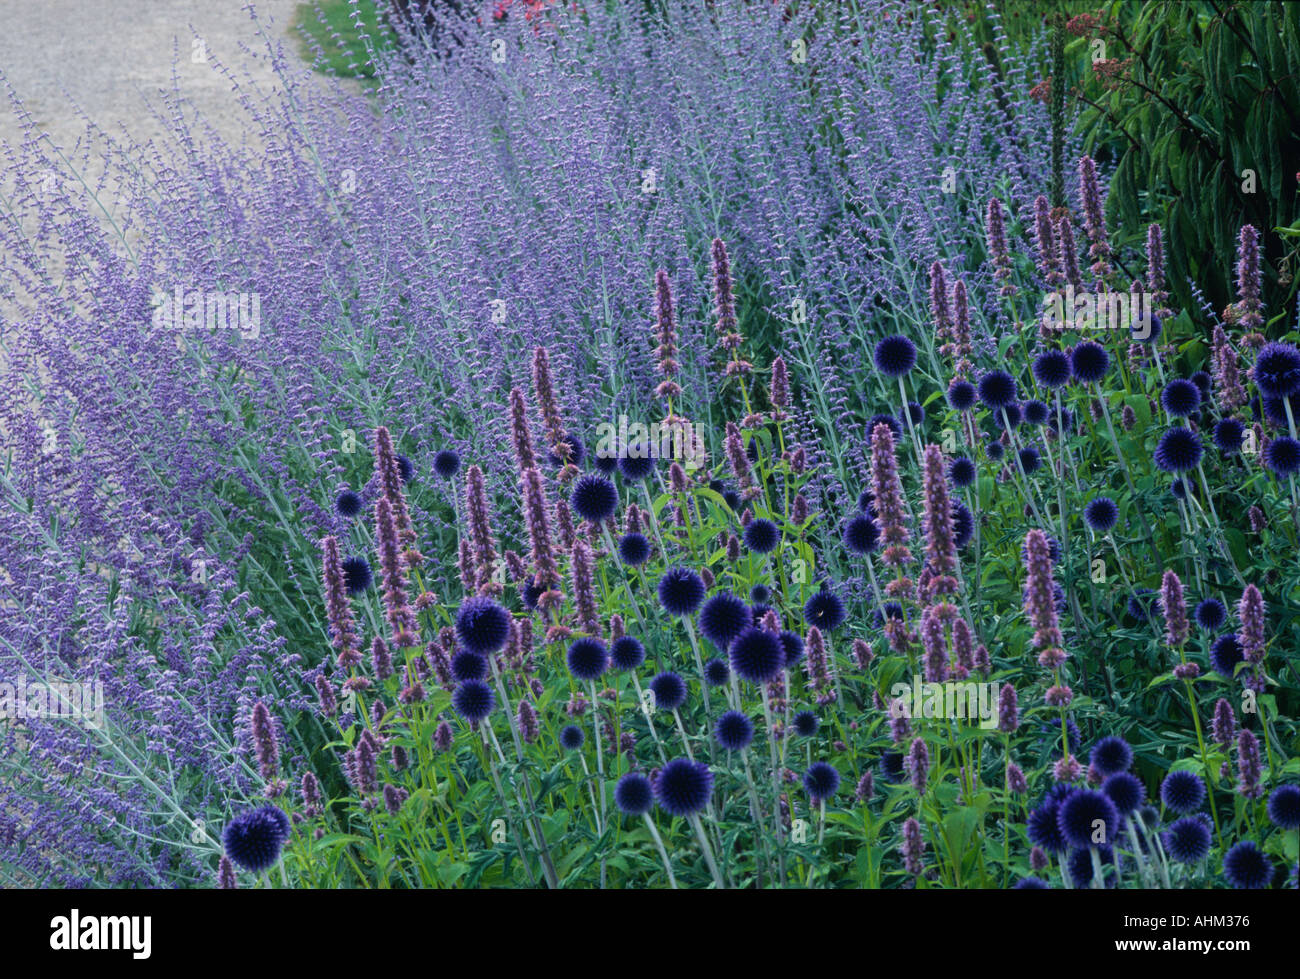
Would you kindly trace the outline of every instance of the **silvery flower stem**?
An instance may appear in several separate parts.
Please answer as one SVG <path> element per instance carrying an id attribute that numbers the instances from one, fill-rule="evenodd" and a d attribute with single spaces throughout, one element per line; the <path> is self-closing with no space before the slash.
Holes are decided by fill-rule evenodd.
<path id="1" fill-rule="evenodd" d="M 698 813 L 692 813 L 688 818 L 695 832 L 697 838 L 701 846 L 701 850 L 716 887 L 720 889 L 726 889 L 726 885 L 716 862 L 713 851 L 699 818 Z"/>
<path id="2" fill-rule="evenodd" d="M 677 889 L 677 884 L 667 852 L 662 839 L 649 813 L 647 812 L 642 815 L 659 853 L 670 883 L 670 889 Z"/>

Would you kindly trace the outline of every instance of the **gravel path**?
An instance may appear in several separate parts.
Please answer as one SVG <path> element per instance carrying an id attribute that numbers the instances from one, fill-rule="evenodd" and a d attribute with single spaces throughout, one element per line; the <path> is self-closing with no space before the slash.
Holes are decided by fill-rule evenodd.
<path id="1" fill-rule="evenodd" d="M 267 87 L 275 82 L 262 40 L 243 0 L 0 0 L 0 71 L 41 130 L 66 150 L 74 146 L 85 129 L 76 107 L 111 136 L 129 135 L 146 140 L 161 130 L 146 106 L 158 103 L 159 92 L 171 90 L 174 61 L 182 91 L 223 136 L 239 141 L 247 124 L 233 97 L 230 83 L 208 64 L 192 60 L 202 52 Z M 255 0 L 257 18 L 268 35 L 284 39 L 285 49 L 297 56 L 296 37 L 285 37 L 298 0 Z M 11 106 L 0 96 L 0 140 L 12 142 L 22 135 Z M 196 35 L 203 48 L 193 46 Z"/>

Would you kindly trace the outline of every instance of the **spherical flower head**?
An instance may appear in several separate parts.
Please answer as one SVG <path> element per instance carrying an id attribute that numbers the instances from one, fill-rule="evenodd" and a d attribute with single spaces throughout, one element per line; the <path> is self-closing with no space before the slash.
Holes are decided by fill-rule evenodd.
<path id="1" fill-rule="evenodd" d="M 820 722 L 816 714 L 811 711 L 801 711 L 793 717 L 791 725 L 797 735 L 804 737 L 811 737 L 816 734 L 820 726 Z"/>
<path id="2" fill-rule="evenodd" d="M 1025 422 L 1036 426 L 1045 424 L 1050 416 L 1050 410 L 1047 404 L 1038 399 L 1030 399 L 1023 404 L 1022 409 Z"/>
<path id="3" fill-rule="evenodd" d="M 335 500 L 335 508 L 339 515 L 349 519 L 358 515 L 364 506 L 360 495 L 348 488 L 338 493 Z"/>
<path id="4" fill-rule="evenodd" d="M 720 687 L 727 683 L 730 677 L 730 669 L 722 659 L 714 658 L 704 663 L 704 680 L 710 687 Z"/>
<path id="5" fill-rule="evenodd" d="M 1038 355 L 1032 364 L 1032 371 L 1036 380 L 1041 387 L 1049 389 L 1057 389 L 1068 383 L 1071 375 L 1071 369 L 1069 357 L 1063 352 L 1058 350 L 1050 350 Z"/>
<path id="6" fill-rule="evenodd" d="M 1189 813 L 1198 809 L 1204 804 L 1206 797 L 1206 788 L 1202 779 L 1192 772 L 1183 770 L 1170 772 L 1162 782 L 1160 792 L 1162 802 L 1169 809 L 1178 813 Z"/>
<path id="7" fill-rule="evenodd" d="M 1287 478 L 1300 471 L 1300 442 L 1288 436 L 1279 436 L 1268 441 L 1263 455 L 1266 466 L 1281 478 Z"/>
<path id="8" fill-rule="evenodd" d="M 573 510 L 584 519 L 597 524 L 603 522 L 614 514 L 618 504 L 618 494 L 613 482 L 596 473 L 588 473 L 580 477 L 575 481 L 570 497 L 570 504 Z"/>
<path id="9" fill-rule="evenodd" d="M 1227 608 L 1219 599 L 1207 598 L 1198 603 L 1194 611 L 1194 618 L 1198 626 L 1207 631 L 1216 631 L 1223 626 L 1227 619 Z"/>
<path id="10" fill-rule="evenodd" d="M 659 806 L 672 816 L 688 817 L 704 809 L 710 800 L 713 784 L 713 774 L 704 763 L 679 758 L 668 762 L 659 772 L 653 784 L 655 798 Z"/>
<path id="11" fill-rule="evenodd" d="M 754 725 L 746 715 L 738 711 L 733 710 L 720 715 L 714 727 L 715 740 L 725 751 L 743 751 L 752 743 L 754 735 Z"/>
<path id="12" fill-rule="evenodd" d="M 235 817 L 226 826 L 222 835 L 223 847 L 226 855 L 238 866 L 253 873 L 259 873 L 270 868 L 278 861 L 283 845 L 290 836 L 291 825 L 287 816 L 276 806 L 266 805 Z"/>
<path id="13" fill-rule="evenodd" d="M 1130 616 L 1140 621 L 1148 621 L 1155 601 L 1156 592 L 1150 588 L 1138 587 L 1128 598 L 1126 608 Z"/>
<path id="14" fill-rule="evenodd" d="M 1227 678 L 1233 678 L 1236 668 L 1244 659 L 1242 647 L 1234 634 L 1228 633 L 1216 638 L 1210 646 L 1210 663 L 1215 672 Z"/>
<path id="15" fill-rule="evenodd" d="M 812 594 L 805 604 L 804 609 L 805 620 L 809 626 L 814 626 L 824 631 L 833 631 L 843 623 L 847 614 L 842 600 L 823 583 L 822 589 Z"/>
<path id="16" fill-rule="evenodd" d="M 1001 442 L 994 439 L 985 443 L 985 452 L 988 459 L 995 462 L 1003 460 L 1005 452 L 1005 448 Z"/>
<path id="17" fill-rule="evenodd" d="M 1155 451 L 1154 460 L 1157 467 L 1166 472 L 1184 472 L 1196 468 L 1202 457 L 1202 445 L 1198 435 L 1186 428 L 1176 427 L 1166 432 L 1161 438 Z"/>
<path id="18" fill-rule="evenodd" d="M 1090 755 L 1090 762 L 1102 776 L 1128 771 L 1134 759 L 1132 749 L 1123 738 L 1116 736 L 1108 736 L 1103 738 L 1094 746 Z"/>
<path id="19" fill-rule="evenodd" d="M 1225 877 L 1234 888 L 1243 889 L 1261 889 L 1267 887 L 1271 881 L 1274 870 L 1269 859 L 1253 841 L 1246 840 L 1235 844 L 1223 857 L 1223 869 Z"/>
<path id="20" fill-rule="evenodd" d="M 792 669 L 800 662 L 803 657 L 805 650 L 804 640 L 799 634 L 789 630 L 784 630 L 778 636 L 784 655 L 784 668 Z"/>
<path id="21" fill-rule="evenodd" d="M 973 535 L 974 527 L 974 518 L 969 508 L 959 500 L 952 500 L 952 506 L 954 543 L 958 549 L 964 548 Z"/>
<path id="22" fill-rule="evenodd" d="M 1189 380 L 1179 378 L 1169 382 L 1164 388 L 1161 394 L 1161 404 L 1169 415 L 1184 418 L 1194 414 L 1201 404 L 1201 392 L 1195 383 Z"/>
<path id="23" fill-rule="evenodd" d="M 585 733 L 581 727 L 571 724 L 563 727 L 560 732 L 559 737 L 560 744 L 565 750 L 572 751 L 580 750 L 585 742 Z"/>
<path id="24" fill-rule="evenodd" d="M 766 584 L 758 583 L 751 588 L 749 597 L 751 602 L 766 605 L 770 604 L 772 597 L 772 591 Z"/>
<path id="25" fill-rule="evenodd" d="M 373 575 L 370 565 L 364 557 L 356 556 L 344 559 L 341 563 L 346 591 L 353 596 L 367 590 L 373 582 Z"/>
<path id="26" fill-rule="evenodd" d="M 617 464 L 618 470 L 624 479 L 636 482 L 648 479 L 655 470 L 656 460 L 649 452 L 649 447 L 642 445 L 629 447 L 629 451 L 618 459 Z"/>
<path id="27" fill-rule="evenodd" d="M 1058 825 L 1062 837 L 1068 845 L 1080 848 L 1092 846 L 1111 845 L 1115 839 L 1119 826 L 1119 814 L 1117 808 L 1107 795 L 1092 789 L 1078 789 L 1063 800 L 1057 814 Z"/>
<path id="28" fill-rule="evenodd" d="M 1087 848 L 1071 849 L 1066 861 L 1070 880 L 1075 888 L 1090 889 L 1098 875 L 1093 863 L 1091 851 Z M 1107 888 L 1117 887 L 1116 855 L 1112 845 L 1097 845 L 1097 849 L 1101 868 L 1100 881 Z"/>
<path id="29" fill-rule="evenodd" d="M 686 616 L 695 612 L 703 601 L 705 596 L 705 587 L 702 578 L 693 570 L 680 566 L 674 566 L 666 570 L 658 585 L 658 597 L 663 608 L 673 616 Z"/>
<path id="30" fill-rule="evenodd" d="M 452 707 L 459 716 L 472 723 L 480 721 L 487 717 L 495 707 L 495 694 L 489 685 L 481 680 L 468 680 L 457 685 L 452 695 Z"/>
<path id="31" fill-rule="evenodd" d="M 950 385 L 947 392 L 947 400 L 951 407 L 959 411 L 966 411 L 973 407 L 977 399 L 976 387 L 968 381 L 961 379 L 956 379 Z"/>
<path id="32" fill-rule="evenodd" d="M 919 402 L 909 401 L 902 410 L 900 408 L 900 420 L 912 427 L 918 427 L 922 425 L 925 419 L 926 415 L 924 408 Z"/>
<path id="33" fill-rule="evenodd" d="M 565 433 L 560 440 L 561 444 L 568 449 L 568 460 L 562 458 L 553 448 L 548 451 L 548 460 L 552 466 L 560 466 L 567 462 L 575 466 L 580 466 L 585 458 L 585 446 L 579 437 L 571 433 Z"/>
<path id="34" fill-rule="evenodd" d="M 643 564 L 649 559 L 651 548 L 648 540 L 642 533 L 637 532 L 627 534 L 620 538 L 618 545 L 620 563 L 634 567 Z"/>
<path id="35" fill-rule="evenodd" d="M 783 645 L 779 637 L 761 628 L 751 627 L 742 632 L 732 643 L 729 650 L 730 668 L 741 678 L 757 684 L 769 682 L 777 677 L 785 663 L 785 655 Z"/>
<path id="36" fill-rule="evenodd" d="M 1208 853 L 1212 844 L 1211 829 L 1208 819 L 1203 814 L 1181 818 L 1173 822 L 1162 835 L 1164 849 L 1171 859 L 1177 862 L 1188 864 L 1199 863 Z"/>
<path id="37" fill-rule="evenodd" d="M 1275 789 L 1270 796 L 1267 805 L 1268 816 L 1273 823 L 1282 830 L 1291 830 L 1300 829 L 1300 785 L 1283 785 Z"/>
<path id="38" fill-rule="evenodd" d="M 581 681 L 593 681 L 603 675 L 609 665 L 609 653 L 604 643 L 592 637 L 581 637 L 570 644 L 566 658 L 568 668 L 573 677 Z"/>
<path id="39" fill-rule="evenodd" d="M 744 529 L 744 540 L 747 547 L 755 553 L 764 554 L 770 553 L 776 549 L 780 541 L 780 530 L 774 522 L 765 518 L 759 518 L 751 521 Z"/>
<path id="40" fill-rule="evenodd" d="M 874 414 L 868 421 L 866 426 L 867 432 L 872 432 L 877 424 L 885 424 L 891 431 L 896 440 L 901 438 L 903 434 L 903 430 L 899 419 L 890 414 L 882 414 Z"/>
<path id="41" fill-rule="evenodd" d="M 1253 379 L 1261 394 L 1268 398 L 1285 398 L 1300 391 L 1300 350 L 1290 344 L 1278 342 L 1269 342 L 1259 349 L 1253 371 Z"/>
<path id="42" fill-rule="evenodd" d="M 802 780 L 806 792 L 814 802 L 819 802 L 833 796 L 838 789 L 841 780 L 839 772 L 829 763 L 819 761 L 812 764 L 805 772 Z"/>
<path id="43" fill-rule="evenodd" d="M 744 601 L 729 592 L 720 592 L 705 601 L 699 613 L 698 624 L 701 632 L 720 650 L 725 650 L 738 635 L 753 624 L 750 608 Z"/>
<path id="44" fill-rule="evenodd" d="M 1051 889 L 1050 884 L 1041 878 L 1034 876 L 1029 876 L 1019 880 L 1016 884 L 1012 885 L 1012 889 Z"/>
<path id="45" fill-rule="evenodd" d="M 1139 779 L 1127 771 L 1120 771 L 1106 777 L 1101 785 L 1101 790 L 1112 802 L 1120 814 L 1126 816 L 1138 809 L 1145 800 L 1145 788 Z"/>
<path id="46" fill-rule="evenodd" d="M 997 412 L 1016 401 L 1017 397 L 1017 387 L 1015 379 L 1007 372 L 1000 370 L 994 370 L 983 374 L 978 383 L 978 393 L 980 401 L 992 411 Z"/>
<path id="47" fill-rule="evenodd" d="M 681 676 L 673 672 L 667 671 L 655 676 L 650 682 L 649 686 L 654 695 L 654 703 L 657 709 L 673 711 L 682 706 L 687 698 L 687 686 Z"/>
<path id="48" fill-rule="evenodd" d="M 1241 452 L 1244 439 L 1245 427 L 1239 420 L 1233 417 L 1227 417 L 1218 421 L 1213 430 L 1213 440 L 1216 447 L 1225 455 L 1235 455 Z"/>
<path id="49" fill-rule="evenodd" d="M 1096 497 L 1085 506 L 1084 513 L 1084 520 L 1091 529 L 1098 533 L 1105 533 L 1114 527 L 1119 517 L 1118 507 L 1112 499 L 1107 497 Z"/>
<path id="50" fill-rule="evenodd" d="M 968 458 L 964 456 L 958 456 L 953 459 L 949 465 L 949 476 L 954 486 L 961 488 L 971 485 L 977 476 L 977 471 L 974 463 Z"/>
<path id="51" fill-rule="evenodd" d="M 620 778 L 615 787 L 614 796 L 615 805 L 623 814 L 631 816 L 643 815 L 649 812 L 653 805 L 653 788 L 649 779 L 643 774 L 636 772 L 629 772 Z"/>
<path id="52" fill-rule="evenodd" d="M 1022 410 L 1019 403 L 1013 402 L 996 411 L 993 416 L 993 422 L 996 428 L 1018 428 L 1022 420 Z"/>
<path id="53" fill-rule="evenodd" d="M 878 548 L 880 541 L 880 530 L 875 520 L 866 513 L 858 513 L 846 519 L 842 533 L 842 540 L 846 549 L 852 554 L 865 555 L 873 552 Z"/>
<path id="54" fill-rule="evenodd" d="M 1048 853 L 1061 853 L 1068 847 L 1059 825 L 1058 818 L 1061 799 L 1047 798 L 1040 806 L 1029 813 L 1026 826 L 1028 836 L 1030 841 Z"/>
<path id="55" fill-rule="evenodd" d="M 412 461 L 406 456 L 398 454 L 395 457 L 401 482 L 406 485 L 413 479 L 415 470 Z"/>
<path id="56" fill-rule="evenodd" d="M 458 453 L 450 449 L 442 449 L 435 453 L 433 461 L 433 470 L 440 478 L 449 480 L 455 477 L 460 468 L 461 460 Z"/>
<path id="57" fill-rule="evenodd" d="M 880 372 L 891 378 L 899 378 L 910 372 L 917 362 L 917 351 L 914 343 L 905 336 L 895 335 L 880 340 L 875 346 L 874 355 L 875 366 Z"/>
<path id="58" fill-rule="evenodd" d="M 458 683 L 468 680 L 482 680 L 487 676 L 489 668 L 485 657 L 469 650 L 458 650 L 451 659 L 451 676 Z"/>
<path id="59" fill-rule="evenodd" d="M 464 648 L 484 656 L 497 652 L 504 647 L 509 637 L 510 627 L 510 615 L 504 608 L 490 598 L 483 596 L 474 596 L 464 601 L 458 611 L 455 624 L 456 638 Z"/>
<path id="60" fill-rule="evenodd" d="M 621 671 L 629 671 L 637 668 L 643 663 L 646 657 L 646 652 L 642 643 L 635 637 L 628 635 L 624 635 L 613 641 L 609 649 L 611 662 L 614 668 Z"/>
<path id="61" fill-rule="evenodd" d="M 1082 384 L 1092 384 L 1101 380 L 1109 369 L 1110 363 L 1109 355 L 1101 345 L 1091 341 L 1085 341 L 1076 345 L 1070 352 L 1070 366 L 1072 376 Z"/>
<path id="62" fill-rule="evenodd" d="M 1038 470 L 1041 466 L 1041 456 L 1037 448 L 1033 446 L 1026 446 L 1019 451 L 1018 456 L 1021 467 L 1026 474 L 1030 474 Z"/>
<path id="63" fill-rule="evenodd" d="M 617 455 L 612 453 L 606 454 L 598 452 L 593 458 L 593 463 L 596 469 L 607 476 L 613 474 L 616 470 L 618 466 L 618 459 Z"/>

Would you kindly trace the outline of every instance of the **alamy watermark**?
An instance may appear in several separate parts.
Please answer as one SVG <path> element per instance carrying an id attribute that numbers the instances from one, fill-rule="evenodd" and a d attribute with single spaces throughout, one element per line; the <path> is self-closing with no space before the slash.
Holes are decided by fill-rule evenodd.
<path id="1" fill-rule="evenodd" d="M 1151 337 L 1153 329 L 1152 315 L 1156 297 L 1149 293 L 1135 292 L 1076 292 L 1073 285 L 1068 285 L 1063 292 L 1049 292 L 1043 298 L 1043 324 L 1046 329 L 1058 331 L 1074 330 L 1085 331 L 1096 329 L 1128 330 L 1134 340 L 1145 341 Z"/>
<path id="2" fill-rule="evenodd" d="M 697 427 L 688 421 L 668 423 L 654 422 L 647 425 L 641 422 L 630 422 L 626 415 L 619 415 L 618 423 L 604 422 L 596 426 L 597 443 L 596 454 L 602 458 L 648 458 L 680 460 L 689 468 L 694 468 L 703 463 L 707 455 L 704 441 Z"/>
<path id="3" fill-rule="evenodd" d="M 261 331 L 261 293 L 188 290 L 177 284 L 171 294 L 161 292 L 154 295 L 152 321 L 155 328 L 181 331 L 206 329 L 210 332 L 221 330 L 237 330 L 244 339 L 257 339 Z"/>
<path id="4" fill-rule="evenodd" d="M 952 719 L 978 721 L 981 728 L 986 730 L 996 728 L 998 721 L 997 713 L 999 692 L 999 684 L 992 682 L 949 681 L 944 683 L 926 682 L 921 675 L 913 675 L 911 685 L 901 681 L 892 685 L 889 709 L 892 717 Z"/>
<path id="5" fill-rule="evenodd" d="M 0 681 L 0 722 L 12 719 L 64 719 L 81 721 L 98 728 L 104 725 L 104 698 L 102 681 L 79 682 L 21 678 L 15 682 L 7 680 Z"/>

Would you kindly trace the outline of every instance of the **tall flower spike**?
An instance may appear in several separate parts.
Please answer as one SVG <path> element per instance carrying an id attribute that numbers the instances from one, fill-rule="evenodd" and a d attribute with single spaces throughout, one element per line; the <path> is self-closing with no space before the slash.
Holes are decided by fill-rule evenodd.
<path id="1" fill-rule="evenodd" d="M 665 378 L 656 389 L 656 394 L 661 398 L 670 399 L 680 395 L 681 389 L 674 379 L 680 366 L 677 360 L 677 324 L 669 276 L 665 270 L 658 269 L 655 276 L 655 290 L 654 311 L 658 347 L 656 351 L 659 373 Z"/>
<path id="2" fill-rule="evenodd" d="M 1147 263 L 1148 263 L 1145 284 L 1146 291 L 1150 293 L 1155 308 L 1161 310 L 1168 297 L 1165 288 L 1165 266 L 1162 230 L 1159 224 L 1153 223 L 1148 226 L 1146 243 Z"/>
<path id="3" fill-rule="evenodd" d="M 1236 733 L 1236 722 L 1231 703 L 1225 698 L 1219 698 L 1215 705 L 1211 730 L 1213 739 L 1222 749 L 1226 750 Z"/>
<path id="4" fill-rule="evenodd" d="M 966 379 L 973 367 L 970 358 L 973 350 L 969 317 L 969 302 L 966 287 L 963 280 L 958 280 L 953 287 L 953 340 L 950 352 L 954 359 L 954 377 L 958 379 Z"/>
<path id="5" fill-rule="evenodd" d="M 1083 284 L 1078 259 L 1073 227 L 1067 215 L 1061 218 L 1056 224 L 1056 240 L 1061 269 L 1065 281 L 1074 286 L 1076 290 L 1081 289 Z"/>
<path id="6" fill-rule="evenodd" d="M 752 498 L 756 491 L 752 484 L 750 468 L 743 441 L 739 428 L 729 420 L 726 424 L 724 446 L 728 461 L 743 495 L 747 498 Z"/>
<path id="7" fill-rule="evenodd" d="M 1238 324 L 1247 332 L 1258 330 L 1264 323 L 1262 314 L 1258 231 L 1251 225 L 1242 225 L 1239 235 L 1237 270 L 1237 290 L 1239 299 L 1236 307 Z"/>
<path id="8" fill-rule="evenodd" d="M 925 850 L 925 846 L 920 825 L 915 817 L 909 817 L 905 822 L 902 829 L 902 841 L 899 847 L 903 857 L 905 871 L 915 877 L 919 877 L 923 871 L 923 861 Z"/>
<path id="9" fill-rule="evenodd" d="M 902 486 L 898 470 L 893 433 L 887 424 L 877 423 L 872 431 L 871 478 L 874 497 L 873 501 L 884 547 L 881 559 L 888 565 L 901 569 L 912 561 L 912 554 L 906 543 L 910 540 Z M 911 588 L 910 580 L 900 577 L 886 586 L 894 597 L 905 597 Z"/>
<path id="10" fill-rule="evenodd" d="M 1264 792 L 1260 782 L 1262 763 L 1258 739 L 1249 729 L 1243 728 L 1238 732 L 1237 749 L 1237 764 L 1239 777 L 1238 792 L 1245 797 L 1251 799 L 1257 798 Z"/>
<path id="11" fill-rule="evenodd" d="M 773 418 L 777 421 L 782 421 L 787 417 L 783 409 L 789 405 L 789 377 L 787 365 L 783 358 L 778 355 L 773 360 L 771 370 L 771 380 L 769 392 L 769 399 L 774 408 Z"/>
<path id="12" fill-rule="evenodd" d="M 583 540 L 575 540 L 572 546 L 571 577 L 579 627 L 590 636 L 601 637 L 601 631 L 593 579 L 593 556 L 591 550 Z"/>
<path id="13" fill-rule="evenodd" d="M 351 607 L 348 598 L 337 538 L 332 535 L 321 539 L 323 562 L 322 576 L 326 603 L 327 621 L 330 629 L 332 644 L 337 654 L 337 663 L 340 669 L 345 670 L 359 663 L 362 656 Z"/>
<path id="14" fill-rule="evenodd" d="M 377 470 L 383 495 L 389 502 L 396 532 L 396 541 L 402 546 L 414 541 L 416 536 L 406 503 L 400 469 L 391 436 L 386 427 L 379 425 L 374 434 L 374 447 Z"/>
<path id="15" fill-rule="evenodd" d="M 482 470 L 476 465 L 471 465 L 466 471 L 466 519 L 474 550 L 477 590 L 484 594 L 500 594 L 501 586 L 494 581 L 497 558 L 496 543 L 491 532 L 486 486 Z"/>
<path id="16" fill-rule="evenodd" d="M 924 496 L 923 529 L 926 536 L 926 565 L 932 576 L 928 583 L 929 598 L 933 600 L 937 596 L 956 594 L 959 584 L 954 576 L 957 569 L 957 552 L 953 521 L 953 508 L 948 489 L 947 469 L 941 448 L 931 443 L 925 447 L 923 458 L 923 492 Z"/>
<path id="17" fill-rule="evenodd" d="M 1006 733 L 1013 733 L 1019 726 L 1019 720 L 1018 697 L 1013 684 L 1007 683 L 1001 689 L 999 697 L 998 729 Z"/>
<path id="18" fill-rule="evenodd" d="M 1241 623 L 1241 628 L 1237 635 L 1244 659 L 1251 663 L 1258 664 L 1264 659 L 1266 638 L 1265 631 L 1265 605 L 1261 594 L 1255 585 L 1249 583 L 1244 590 L 1238 606 L 1238 616 Z"/>
<path id="19" fill-rule="evenodd" d="M 1040 194 L 1034 202 L 1035 240 L 1038 258 L 1037 267 L 1049 287 L 1055 287 L 1064 284 L 1065 279 L 1060 270 L 1060 262 L 1053 229 L 1050 206 L 1046 197 Z"/>
<path id="20" fill-rule="evenodd" d="M 1001 202 L 996 198 L 990 198 L 986 210 L 986 241 L 990 262 L 994 269 L 994 281 L 1000 283 L 999 296 L 1015 296 L 1016 288 L 1009 280 L 1012 274 L 1011 261 L 1005 233 L 1005 216 Z"/>
<path id="21" fill-rule="evenodd" d="M 923 613 L 921 623 L 921 635 L 922 645 L 925 652 L 924 662 L 925 678 L 927 682 L 943 684 L 948 678 L 948 655 L 944 623 L 932 607 L 927 607 Z"/>
<path id="22" fill-rule="evenodd" d="M 551 590 L 561 581 L 554 555 L 546 509 L 546 499 L 540 474 L 536 468 L 530 468 L 523 473 L 524 514 L 529 538 L 535 585 L 545 591 L 538 601 L 538 608 L 549 608 L 559 600 L 559 592 Z"/>
<path id="23" fill-rule="evenodd" d="M 820 629 L 812 625 L 808 630 L 805 643 L 806 656 L 805 667 L 812 689 L 818 691 L 817 702 L 822 705 L 835 701 L 837 697 L 830 672 L 824 638 Z"/>
<path id="24" fill-rule="evenodd" d="M 1231 345 L 1223 326 L 1215 324 L 1212 336 L 1212 343 L 1215 389 L 1218 406 L 1225 415 L 1231 414 L 1237 407 L 1246 404 L 1248 398 L 1241 381 L 1238 355 Z"/>
<path id="25" fill-rule="evenodd" d="M 945 271 L 940 262 L 934 261 L 929 269 L 930 287 L 929 299 L 931 315 L 935 330 L 935 335 L 941 340 L 946 341 L 952 339 L 953 319 L 949 298 L 949 289 Z"/>
<path id="26" fill-rule="evenodd" d="M 738 331 L 738 323 L 735 307 L 733 283 L 728 254 L 724 242 L 719 238 L 714 238 L 712 244 L 712 266 L 714 299 L 717 318 L 715 328 L 719 338 L 719 345 L 730 355 L 739 348 L 743 340 Z"/>
<path id="27" fill-rule="evenodd" d="M 1060 648 L 1064 640 L 1059 628 L 1049 543 L 1046 534 L 1038 529 L 1031 529 L 1026 536 L 1024 553 L 1027 576 L 1024 603 L 1024 608 L 1034 627 L 1033 646 L 1041 650 L 1039 662 L 1050 669 L 1060 665 L 1066 655 Z"/>
<path id="28" fill-rule="evenodd" d="M 526 470 L 536 468 L 536 461 L 531 432 L 527 417 L 527 406 L 522 392 L 517 388 L 512 388 L 509 396 L 511 417 L 511 440 L 519 470 L 522 475 Z"/>
<path id="29" fill-rule="evenodd" d="M 416 644 L 418 626 L 414 613 L 409 604 L 405 572 L 398 546 L 398 536 L 393 509 L 388 496 L 380 496 L 375 505 L 376 543 L 379 553 L 383 601 L 394 644 L 400 647 L 404 647 Z"/>
<path id="30" fill-rule="evenodd" d="M 259 700 L 254 704 L 251 714 L 251 729 L 253 744 L 260 774 L 268 783 L 274 782 L 278 774 L 279 762 L 279 753 L 275 729 L 269 712 L 264 702 Z"/>
<path id="31" fill-rule="evenodd" d="M 552 378 L 548 353 L 544 347 L 537 347 L 534 352 L 532 367 L 534 388 L 551 453 L 557 458 L 563 460 L 564 465 L 558 477 L 561 482 L 567 482 L 576 475 L 578 471 L 572 460 L 572 447 L 565 438 L 565 433 Z"/>
<path id="32" fill-rule="evenodd" d="M 912 743 L 906 761 L 906 767 L 911 779 L 913 787 L 919 795 L 924 795 L 928 782 L 928 771 L 930 763 L 928 748 L 923 738 L 917 736 Z"/>
<path id="33" fill-rule="evenodd" d="M 1161 595 L 1161 603 L 1166 625 L 1165 641 L 1172 647 L 1179 648 L 1186 644 L 1189 634 L 1189 627 L 1183 586 L 1177 574 L 1171 570 L 1166 570 L 1162 578 Z"/>
<path id="34" fill-rule="evenodd" d="M 237 889 L 238 887 L 234 866 L 230 858 L 224 855 L 220 856 L 217 885 L 217 889 Z"/>
<path id="35" fill-rule="evenodd" d="M 1094 260 L 1090 270 L 1099 278 L 1104 278 L 1109 271 L 1110 246 L 1104 219 L 1103 206 L 1095 162 L 1090 156 L 1085 155 L 1080 160 L 1078 166 L 1081 199 L 1084 215 L 1085 229 L 1090 242 L 1089 256 Z"/>

